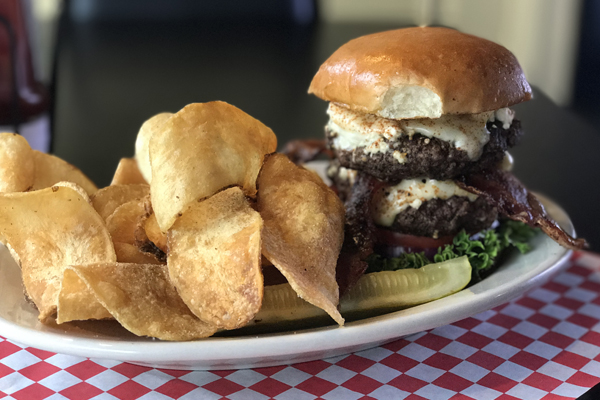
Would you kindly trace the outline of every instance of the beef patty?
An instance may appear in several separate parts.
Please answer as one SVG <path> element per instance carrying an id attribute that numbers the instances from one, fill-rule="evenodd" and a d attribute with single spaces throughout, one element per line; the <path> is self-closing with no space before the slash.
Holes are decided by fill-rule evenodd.
<path id="1" fill-rule="evenodd" d="M 490 140 L 484 147 L 481 157 L 476 160 L 471 160 L 466 151 L 457 149 L 453 144 L 436 138 L 428 138 L 420 134 L 415 134 L 411 137 L 401 136 L 391 141 L 384 139 L 389 145 L 389 151 L 378 153 L 364 153 L 364 147 L 359 147 L 353 150 L 341 150 L 333 148 L 332 143 L 335 133 L 326 127 L 325 132 L 330 147 L 334 152 L 341 166 L 362 171 L 379 179 L 391 183 L 397 183 L 402 180 L 424 176 L 434 179 L 445 180 L 480 171 L 497 165 L 503 158 L 506 150 L 516 145 L 522 134 L 520 121 L 514 119 L 509 129 L 504 130 L 500 124 L 493 122 L 487 122 L 487 128 L 490 133 Z M 398 162 L 393 156 L 394 150 L 407 155 L 404 163 Z"/>
<path id="2" fill-rule="evenodd" d="M 497 209 L 481 197 L 472 202 L 467 197 L 453 196 L 447 199 L 434 198 L 425 202 L 417 209 L 409 207 L 397 215 L 391 227 L 385 228 L 396 232 L 410 234 L 415 236 L 440 237 L 455 235 L 463 229 L 469 233 L 475 233 L 490 227 L 498 217 Z"/>
<path id="3" fill-rule="evenodd" d="M 380 227 L 392 231 L 416 236 L 439 237 L 454 235 L 464 229 L 469 233 L 475 233 L 490 227 L 498 217 L 497 209 L 481 197 L 472 202 L 467 197 L 454 196 L 444 200 L 437 198 L 426 201 L 417 209 L 410 207 L 399 213 L 390 227 Z M 330 163 L 327 173 L 340 198 L 344 201 L 351 197 L 352 193 L 355 189 L 353 183 L 356 178 L 356 171 L 348 170 L 340 174 L 340 164 L 335 158 Z M 360 196 L 371 196 L 373 193 L 361 193 Z"/>

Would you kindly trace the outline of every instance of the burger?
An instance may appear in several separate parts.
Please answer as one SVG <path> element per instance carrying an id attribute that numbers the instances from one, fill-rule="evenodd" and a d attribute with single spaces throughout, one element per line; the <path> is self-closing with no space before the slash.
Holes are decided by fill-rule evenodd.
<path id="1" fill-rule="evenodd" d="M 466 254 L 473 263 L 474 278 L 479 279 L 492 270 L 504 249 L 514 246 L 525 252 L 527 239 L 534 234 L 534 228 L 540 228 L 565 247 L 584 248 L 585 240 L 571 238 L 548 216 L 540 202 L 511 174 L 512 160 L 508 150 L 517 144 L 523 133 L 521 125 L 510 106 L 532 99 L 532 91 L 516 58 L 509 50 L 493 42 L 451 29 L 435 27 L 415 27 L 372 34 L 352 40 L 335 51 L 320 68 L 310 84 L 309 92 L 328 102 L 325 146 L 297 146 L 293 155 L 313 156 L 323 149 L 331 156 L 328 174 L 347 208 L 346 239 L 338 264 L 338 282 L 342 292 L 354 283 L 369 268 L 381 269 L 413 267 Z"/>

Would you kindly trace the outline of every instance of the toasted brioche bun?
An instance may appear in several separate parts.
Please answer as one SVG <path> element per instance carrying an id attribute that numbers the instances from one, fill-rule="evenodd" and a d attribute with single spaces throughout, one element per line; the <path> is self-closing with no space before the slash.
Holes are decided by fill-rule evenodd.
<path id="1" fill-rule="evenodd" d="M 531 89 L 515 56 L 504 47 L 487 40 L 446 28 L 426 28 L 417 27 L 389 31 L 363 36 L 348 42 L 331 55 L 320 68 L 310 85 L 309 92 L 327 101 L 338 103 L 355 111 L 374 114 L 387 118 L 397 119 L 414 118 L 438 118 L 444 114 L 473 114 L 502 108 L 531 99 Z"/>

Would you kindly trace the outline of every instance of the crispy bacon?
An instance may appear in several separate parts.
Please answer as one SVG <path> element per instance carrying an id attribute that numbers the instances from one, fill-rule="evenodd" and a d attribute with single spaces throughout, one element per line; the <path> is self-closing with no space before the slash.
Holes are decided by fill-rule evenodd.
<path id="1" fill-rule="evenodd" d="M 305 140 L 294 140 L 287 143 L 283 151 L 290 159 L 290 160 L 296 164 L 302 164 L 313 160 L 321 154 L 325 154 L 328 158 L 333 158 L 332 152 L 328 149 L 326 141 L 323 139 L 307 139 Z"/>
<path id="2" fill-rule="evenodd" d="M 576 239 L 567 234 L 547 213 L 544 207 L 536 197 L 510 172 L 494 169 L 463 177 L 462 182 L 457 182 L 463 189 L 484 197 L 497 208 L 501 214 L 511 219 L 523 222 L 533 227 L 537 227 L 562 246 L 571 249 L 582 249 L 588 247 L 586 242 L 583 238 Z"/>
<path id="3" fill-rule="evenodd" d="M 370 207 L 372 195 L 376 190 L 383 183 L 372 177 L 363 173 L 358 173 L 352 190 L 345 204 L 346 210 L 346 218 L 344 242 L 337 263 L 336 276 L 341 296 L 358 281 L 368 267 L 366 258 L 373 253 L 373 249 L 375 242 L 375 226 L 370 214 Z"/>

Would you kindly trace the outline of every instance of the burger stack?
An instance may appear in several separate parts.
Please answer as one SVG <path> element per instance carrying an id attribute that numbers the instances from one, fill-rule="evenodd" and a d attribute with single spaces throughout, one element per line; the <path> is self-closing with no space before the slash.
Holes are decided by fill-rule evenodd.
<path id="1" fill-rule="evenodd" d="M 340 47 L 320 68 L 310 85 L 309 92 L 329 102 L 327 112 L 329 119 L 325 129 L 327 145 L 333 156 L 328 172 L 341 197 L 346 200 L 349 223 L 359 220 L 370 227 L 361 233 L 380 254 L 390 257 L 409 251 L 427 251 L 448 244 L 461 230 L 473 235 L 494 225 L 499 217 L 515 219 L 554 233 L 552 237 L 568 247 L 582 247 L 584 242 L 569 237 L 548 218 L 540 203 L 510 173 L 512 159 L 506 150 L 516 145 L 522 134 L 521 125 L 510 106 L 532 99 L 532 91 L 515 56 L 505 48 L 487 40 L 446 28 L 425 28 L 417 27 L 372 34 L 355 39 Z M 360 210 L 368 212 L 368 218 L 357 216 Z"/>

